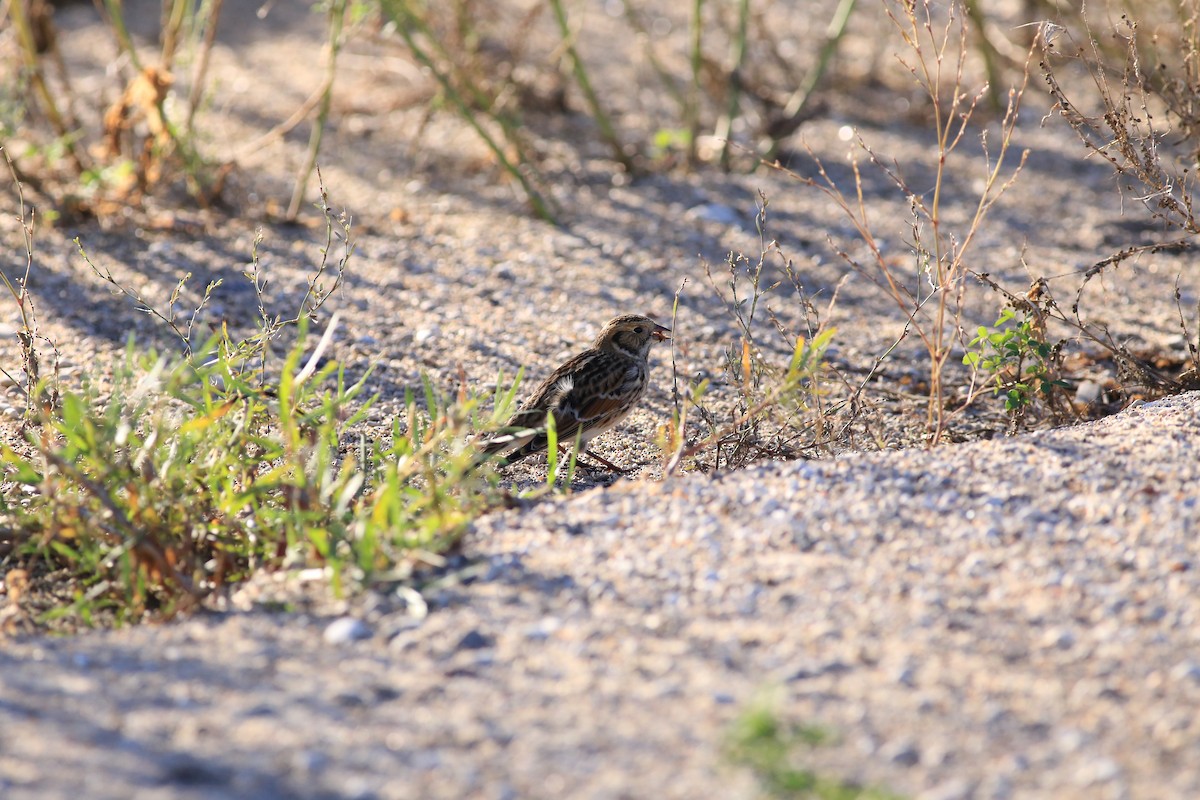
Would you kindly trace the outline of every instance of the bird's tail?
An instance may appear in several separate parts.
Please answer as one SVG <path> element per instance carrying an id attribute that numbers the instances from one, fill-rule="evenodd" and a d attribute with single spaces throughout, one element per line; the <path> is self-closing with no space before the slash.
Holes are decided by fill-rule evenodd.
<path id="1" fill-rule="evenodd" d="M 511 464 L 532 454 L 545 447 L 545 430 L 522 428 L 499 433 L 482 442 L 478 448 L 474 466 L 478 467 L 495 456 L 503 454 L 503 465 Z"/>

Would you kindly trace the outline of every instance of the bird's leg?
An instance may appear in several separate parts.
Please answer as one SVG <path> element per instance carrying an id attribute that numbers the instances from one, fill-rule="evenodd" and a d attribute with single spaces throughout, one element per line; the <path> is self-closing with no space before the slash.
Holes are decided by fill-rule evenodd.
<path id="1" fill-rule="evenodd" d="M 573 449 L 573 445 L 564 444 L 560 443 L 558 447 L 559 458 L 561 464 L 567 464 L 572 457 Z M 587 451 L 579 449 L 575 454 L 577 465 L 582 467 L 590 471 L 595 469 L 595 466 L 578 461 L 578 455 Z"/>
<path id="2" fill-rule="evenodd" d="M 617 474 L 625 474 L 631 471 L 631 469 L 623 468 L 617 466 L 606 459 L 592 452 L 586 448 L 582 448 L 581 453 L 598 462 Z"/>

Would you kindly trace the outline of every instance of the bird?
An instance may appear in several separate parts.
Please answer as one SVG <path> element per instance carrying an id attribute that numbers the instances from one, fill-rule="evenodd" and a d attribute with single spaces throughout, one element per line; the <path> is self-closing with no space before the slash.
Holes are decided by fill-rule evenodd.
<path id="1" fill-rule="evenodd" d="M 648 387 L 648 355 L 653 343 L 670 339 L 671 330 L 642 315 L 626 314 L 610 320 L 589 348 L 571 358 L 552 372 L 517 410 L 502 431 L 483 442 L 480 448 L 481 460 L 504 452 L 507 465 L 548 448 L 547 417 L 553 415 L 558 442 L 565 445 L 579 438 L 581 452 L 615 472 L 622 474 L 625 470 L 586 449 L 589 441 L 618 424 L 632 411 Z"/>

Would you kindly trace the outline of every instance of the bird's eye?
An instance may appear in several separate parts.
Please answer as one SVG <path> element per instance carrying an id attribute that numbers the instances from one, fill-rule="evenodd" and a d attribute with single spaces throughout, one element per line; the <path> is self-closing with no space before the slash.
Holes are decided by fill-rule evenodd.
<path id="1" fill-rule="evenodd" d="M 633 329 L 636 334 L 640 334 L 644 333 L 644 329 L 642 326 L 638 326 Z"/>

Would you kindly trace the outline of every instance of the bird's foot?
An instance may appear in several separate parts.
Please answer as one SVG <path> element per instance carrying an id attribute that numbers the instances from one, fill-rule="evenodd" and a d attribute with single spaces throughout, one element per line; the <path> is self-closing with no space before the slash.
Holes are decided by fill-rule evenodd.
<path id="1" fill-rule="evenodd" d="M 586 455 L 591 459 L 598 462 L 614 473 L 621 475 L 626 475 L 634 470 L 631 468 L 623 468 L 616 465 L 604 458 L 584 448 L 581 453 Z"/>

